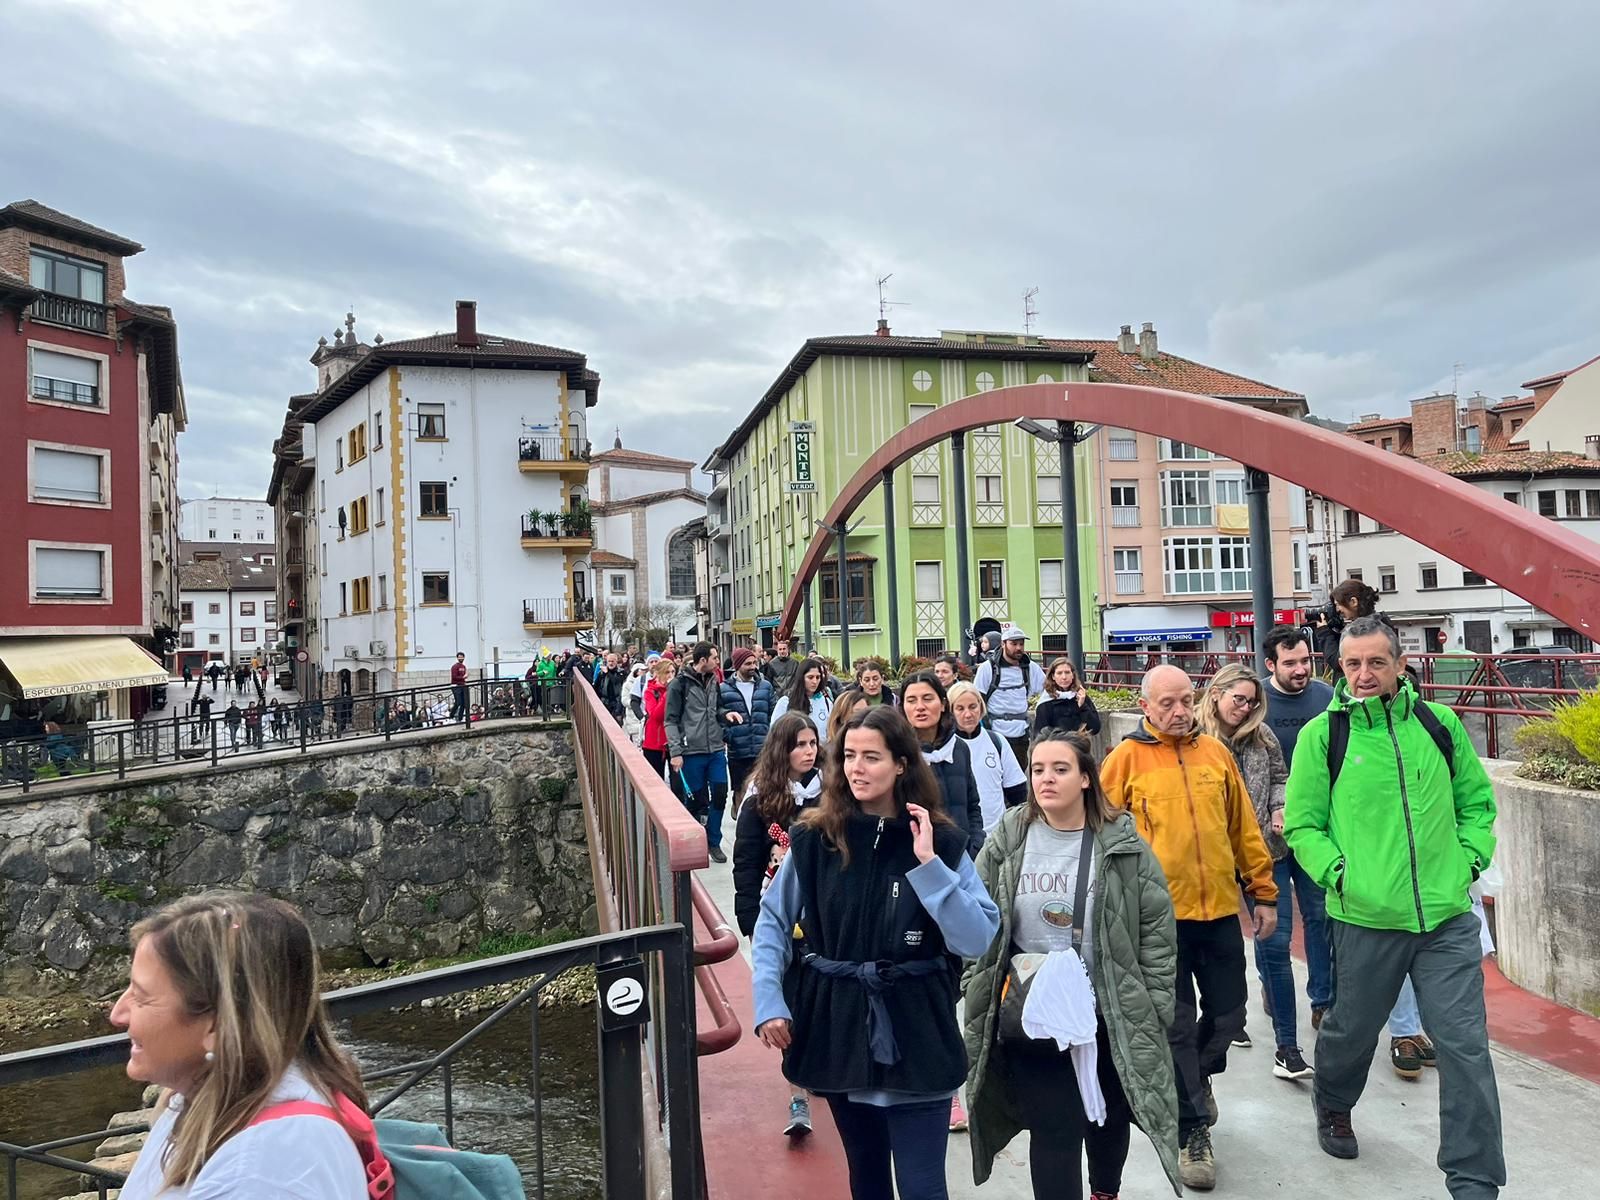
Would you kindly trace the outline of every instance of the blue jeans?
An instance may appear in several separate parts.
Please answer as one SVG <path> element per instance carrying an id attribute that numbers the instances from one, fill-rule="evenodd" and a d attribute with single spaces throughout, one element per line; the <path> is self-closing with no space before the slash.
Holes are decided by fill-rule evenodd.
<path id="1" fill-rule="evenodd" d="M 1421 1017 L 1415 990 L 1409 975 L 1404 980 L 1387 1022 L 1389 1034 L 1393 1038 L 1414 1037 L 1423 1032 Z"/>
<path id="2" fill-rule="evenodd" d="M 691 812 L 705 820 L 708 848 L 721 848 L 723 812 L 728 791 L 728 770 L 725 754 L 721 751 L 710 753 L 684 755 L 680 774 L 686 794 L 685 801 Z"/>
<path id="3" fill-rule="evenodd" d="M 1311 879 L 1290 853 L 1274 864 L 1274 875 L 1278 890 L 1278 925 L 1272 939 L 1255 939 L 1255 954 L 1259 978 L 1266 989 L 1270 1003 L 1277 1046 L 1298 1046 L 1294 979 L 1290 958 L 1294 905 L 1297 898 L 1304 927 L 1304 943 L 1308 969 L 1308 998 L 1313 1009 L 1326 1009 L 1333 1001 L 1332 971 L 1324 892 Z M 1253 913 L 1254 904 L 1247 895 L 1247 903 Z"/>
<path id="4" fill-rule="evenodd" d="M 951 1106 L 949 1098 L 883 1106 L 855 1102 L 842 1095 L 828 1095 L 828 1101 L 846 1153 L 853 1200 L 894 1200 L 891 1172 L 901 1200 L 947 1200 L 945 1168 Z"/>

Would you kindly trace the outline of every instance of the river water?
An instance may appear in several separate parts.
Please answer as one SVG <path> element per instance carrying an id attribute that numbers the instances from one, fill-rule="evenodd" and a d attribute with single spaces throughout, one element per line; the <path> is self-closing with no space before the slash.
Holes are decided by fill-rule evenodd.
<path id="1" fill-rule="evenodd" d="M 590 1007 L 542 1010 L 540 1017 L 546 1196 L 551 1200 L 597 1200 L 601 1197 L 595 1015 Z M 513 1014 L 459 1055 L 454 1065 L 455 1144 L 458 1148 L 509 1154 L 521 1168 L 529 1197 L 535 1196 L 535 1147 L 531 1085 L 529 1010 Z M 0 1140 L 28 1144 L 104 1128 L 111 1114 L 137 1108 L 142 1085 L 129 1081 L 120 1066 L 0 1089 Z M 340 1026 L 339 1036 L 367 1073 L 435 1054 L 471 1029 L 474 1022 L 437 1009 L 368 1014 Z M 436 1072 L 385 1111 L 385 1116 L 444 1124 L 444 1088 Z M 76 1176 L 23 1163 L 18 1175 L 20 1200 L 53 1200 L 77 1190 Z M 93 1146 L 58 1152 L 69 1157 L 87 1159 Z M 372 1087 L 376 1097 L 398 1082 L 385 1080 Z M 95 1036 L 108 1030 L 96 1029 L 65 1036 Z M 0 1196 L 4 1195 L 4 1163 L 0 1160 Z"/>

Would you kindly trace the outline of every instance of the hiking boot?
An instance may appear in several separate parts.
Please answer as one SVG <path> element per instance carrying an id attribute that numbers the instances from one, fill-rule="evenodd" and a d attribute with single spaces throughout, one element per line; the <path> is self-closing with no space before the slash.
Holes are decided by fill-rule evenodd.
<path id="1" fill-rule="evenodd" d="M 725 854 L 720 847 L 713 846 L 709 848 L 709 856 L 711 861 L 717 863 L 726 863 L 727 859 Z"/>
<path id="2" fill-rule="evenodd" d="M 1313 1007 L 1311 1013 L 1311 1023 L 1314 1032 L 1319 1031 L 1328 1010 L 1324 1007 Z"/>
<path id="3" fill-rule="evenodd" d="M 964 1131 L 968 1129 L 968 1119 L 958 1094 L 952 1097 L 949 1121 L 949 1130 L 953 1132 Z"/>
<path id="4" fill-rule="evenodd" d="M 1286 1046 L 1278 1049 L 1275 1055 L 1273 1072 L 1276 1077 L 1287 1080 L 1296 1080 L 1310 1078 L 1313 1074 L 1313 1068 L 1305 1061 L 1299 1048 L 1295 1046 Z"/>
<path id="5" fill-rule="evenodd" d="M 804 1096 L 796 1096 L 791 1099 L 789 1107 L 789 1119 L 784 1131 L 784 1135 L 795 1139 L 812 1133 L 812 1124 L 808 1098 Z"/>
<path id="6" fill-rule="evenodd" d="M 1179 1160 L 1180 1179 L 1184 1186 L 1205 1191 L 1213 1189 L 1216 1183 L 1216 1170 L 1215 1157 L 1208 1128 L 1203 1125 L 1194 1129 L 1180 1151 Z"/>
<path id="7" fill-rule="evenodd" d="M 1417 1038 L 1413 1037 L 1391 1038 L 1391 1063 L 1396 1074 L 1403 1079 L 1414 1081 L 1421 1076 L 1423 1065 L 1422 1051 Z"/>
<path id="8" fill-rule="evenodd" d="M 1420 1034 L 1413 1040 L 1417 1043 L 1419 1056 L 1424 1067 L 1437 1069 L 1437 1058 L 1435 1046 L 1425 1034 Z"/>
<path id="9" fill-rule="evenodd" d="M 1356 1159 L 1359 1154 L 1359 1147 L 1351 1122 L 1351 1113 L 1329 1109 L 1316 1105 L 1319 1144 L 1327 1155 L 1344 1159 Z"/>

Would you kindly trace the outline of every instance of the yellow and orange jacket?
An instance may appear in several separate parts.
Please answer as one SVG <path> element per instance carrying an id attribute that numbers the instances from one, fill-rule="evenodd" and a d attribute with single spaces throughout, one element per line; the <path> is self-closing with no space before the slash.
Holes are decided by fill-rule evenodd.
<path id="1" fill-rule="evenodd" d="M 1151 846 L 1167 877 L 1176 920 L 1208 921 L 1235 915 L 1239 912 L 1238 878 L 1256 902 L 1274 904 L 1278 896 L 1271 861 L 1247 790 L 1229 748 L 1218 739 L 1196 731 L 1178 738 L 1159 732 L 1144 720 L 1138 731 L 1125 737 L 1104 759 L 1100 778 L 1111 804 L 1130 812 L 1139 835 Z"/>

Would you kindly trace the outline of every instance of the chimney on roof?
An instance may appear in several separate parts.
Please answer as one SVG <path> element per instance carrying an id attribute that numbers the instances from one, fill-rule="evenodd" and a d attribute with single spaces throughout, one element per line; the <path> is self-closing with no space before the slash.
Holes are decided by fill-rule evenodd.
<path id="1" fill-rule="evenodd" d="M 1587 460 L 1600 462 L 1600 434 L 1592 434 L 1585 437 L 1584 455 Z"/>
<path id="2" fill-rule="evenodd" d="M 1358 423 L 1364 423 L 1379 420 L 1382 414 L 1373 413 L 1371 414 L 1363 414 L 1358 417 Z"/>
<path id="3" fill-rule="evenodd" d="M 889 324 L 885 318 L 879 318 L 877 324 L 875 336 L 882 337 L 887 337 L 891 336 L 891 332 Z"/>
<path id="4" fill-rule="evenodd" d="M 459 299 L 456 303 L 456 346 L 475 348 L 480 344 L 476 324 L 476 301 Z"/>
<path id="5" fill-rule="evenodd" d="M 1138 349 L 1141 359 L 1147 362 L 1156 360 L 1158 353 L 1157 333 L 1152 322 L 1144 322 L 1138 339 Z"/>
<path id="6" fill-rule="evenodd" d="M 1131 325 L 1125 324 L 1120 327 L 1120 331 L 1117 340 L 1117 348 L 1120 353 L 1130 356 L 1136 352 L 1136 344 Z"/>

